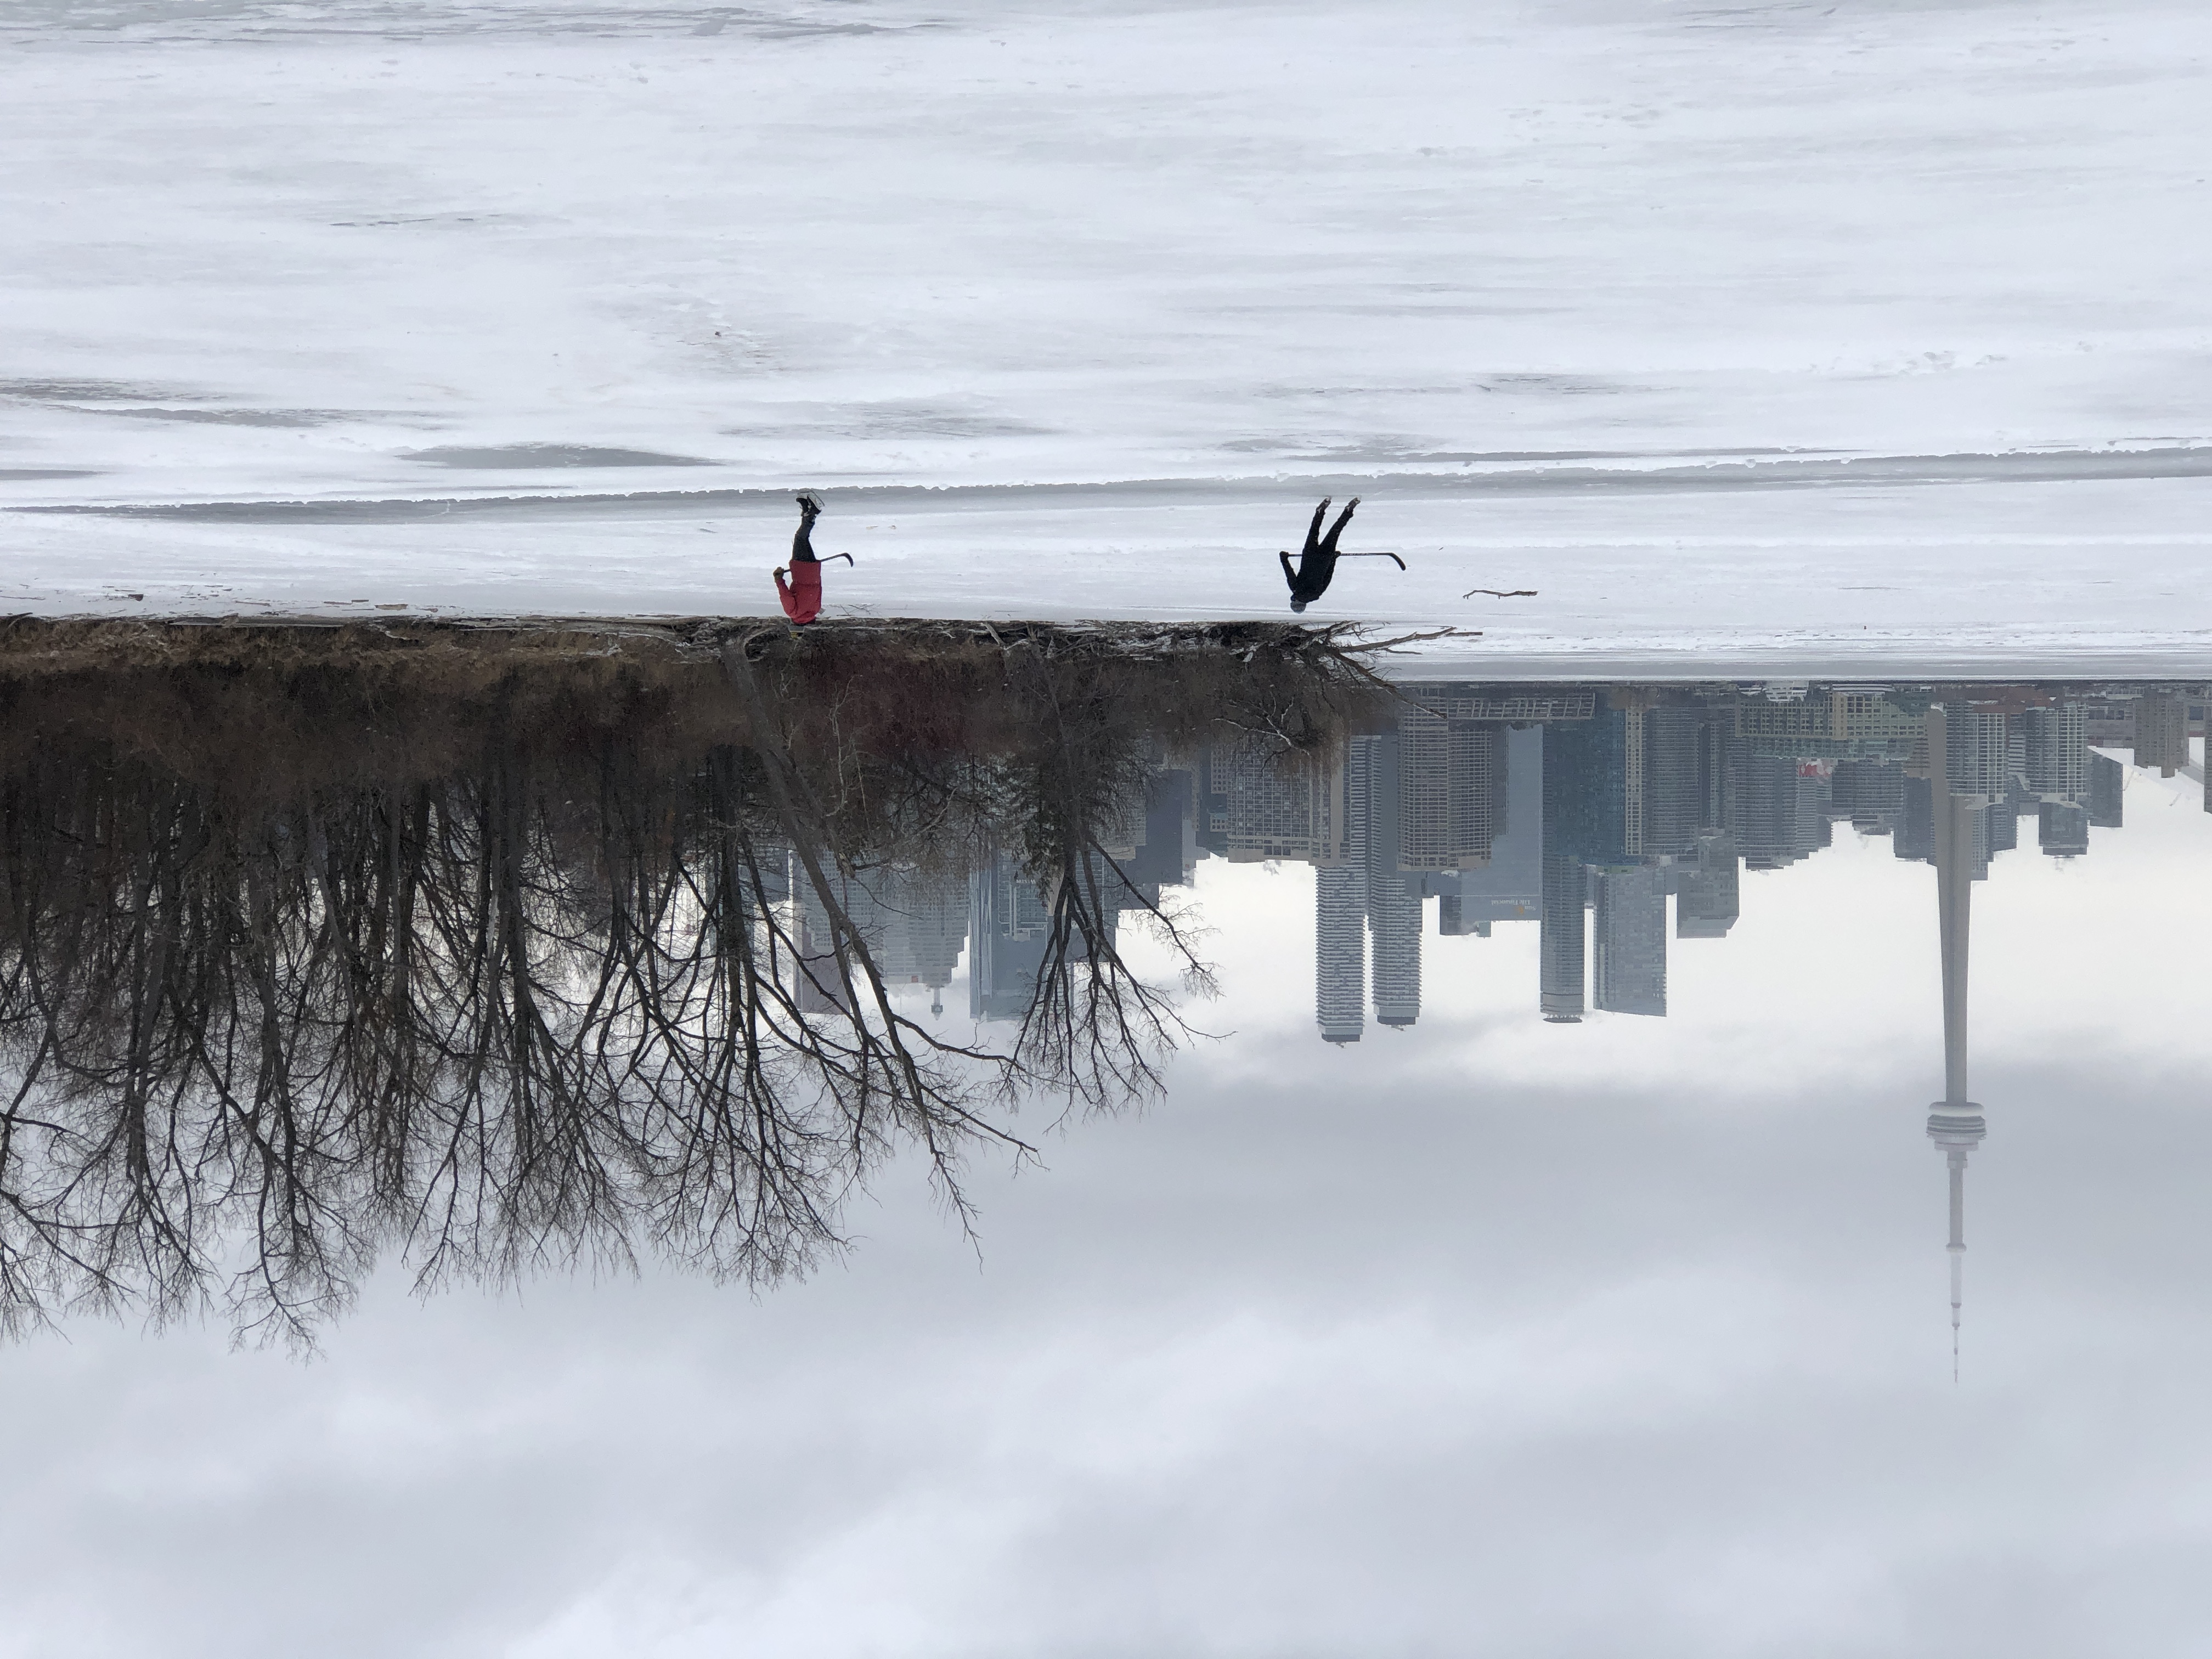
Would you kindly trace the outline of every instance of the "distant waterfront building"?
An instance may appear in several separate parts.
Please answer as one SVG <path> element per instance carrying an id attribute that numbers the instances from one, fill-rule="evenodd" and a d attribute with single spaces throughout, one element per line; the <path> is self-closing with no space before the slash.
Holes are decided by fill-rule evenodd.
<path id="1" fill-rule="evenodd" d="M 1296 860 L 1321 864 L 1340 862 L 1346 856 L 1345 827 L 1340 814 L 1344 794 L 1343 757 L 1284 757 L 1279 750 L 1250 739 L 1217 742 L 1211 753 L 1208 769 L 1209 792 L 1221 850 L 1231 861 Z"/>
<path id="2" fill-rule="evenodd" d="M 1020 1019 L 1030 1007 L 1048 946 L 1051 915 L 1043 894 L 1007 852 L 993 848 L 969 878 L 970 1017 L 980 1021 Z"/>
<path id="3" fill-rule="evenodd" d="M 2135 704 L 2133 700 L 2099 696 L 2084 700 L 2087 743 L 2094 748 L 2131 748 L 2135 740 Z"/>
<path id="4" fill-rule="evenodd" d="M 1192 884 L 1199 850 L 1194 812 L 1196 781 L 1190 769 L 1171 766 L 1153 774 L 1145 792 L 1145 821 L 1142 836 L 1132 857 L 1121 863 L 1127 879 L 1147 901 L 1157 902 L 1163 889 Z"/>
<path id="5" fill-rule="evenodd" d="M 2040 802 L 2040 793 L 2029 787 L 2027 776 L 2027 739 L 2023 721 L 2017 717 L 2008 722 L 2007 808 L 2015 818 L 2034 815 Z"/>
<path id="6" fill-rule="evenodd" d="M 2139 768 L 2157 769 L 2162 777 L 2169 777 L 2190 763 L 2186 696 L 2179 690 L 2160 690 L 2136 699 L 2134 708 L 2134 764 Z"/>
<path id="7" fill-rule="evenodd" d="M 2123 827 L 2124 769 L 2116 758 L 2092 751 L 2088 763 L 2089 789 L 2089 823 L 2094 827 L 2117 829 Z"/>
<path id="8" fill-rule="evenodd" d="M 1676 936 L 1683 939 L 1725 937 L 1739 917 L 1741 861 L 1727 836 L 1710 833 L 1698 838 L 1697 861 L 1681 873 L 1676 904 Z"/>
<path id="9" fill-rule="evenodd" d="M 1737 734 L 1751 754 L 1788 758 L 1905 758 L 1919 734 L 1920 718 L 1895 704 L 1880 689 L 1848 687 L 1810 691 L 1801 700 L 1777 702 L 1767 696 L 1737 696 L 1732 706 Z"/>
<path id="10" fill-rule="evenodd" d="M 811 890 L 803 890 L 798 906 L 794 994 L 797 1008 L 801 1014 L 826 1014 L 847 1008 L 833 937 L 825 910 Z"/>
<path id="11" fill-rule="evenodd" d="M 1905 776 L 1902 787 L 1903 811 L 1898 823 L 1892 848 L 1898 859 L 1925 861 L 1932 857 L 1934 848 L 1934 813 L 1931 781 L 1927 776 Z"/>
<path id="12" fill-rule="evenodd" d="M 1831 843 L 1828 781 L 1823 763 L 1762 755 L 1746 757 L 1739 785 L 1737 846 L 1749 868 L 1757 869 L 1782 868 Z"/>
<path id="13" fill-rule="evenodd" d="M 876 884 L 880 939 L 875 946 L 879 972 L 890 986 L 920 986 L 939 993 L 950 982 L 965 942 L 969 905 L 965 882 L 954 876 L 907 868 L 886 873 L 888 878 Z"/>
<path id="14" fill-rule="evenodd" d="M 1494 807 L 1505 763 L 1502 726 L 1450 719 L 1444 712 L 1449 700 L 1429 688 L 1412 688 L 1397 725 L 1398 836 L 1397 868 L 1408 873 L 1479 869 L 1489 861 L 1495 824 Z"/>
<path id="15" fill-rule="evenodd" d="M 1832 811 L 1849 818 L 1858 833 L 1868 835 L 1893 834 L 1903 815 L 1905 778 L 1903 763 L 1893 760 L 1847 759 L 1836 763 L 1832 777 Z"/>
<path id="16" fill-rule="evenodd" d="M 890 988 L 922 988 L 938 992 L 949 984 L 966 939 L 968 897 L 964 879 L 901 865 L 877 868 L 855 876 L 833 875 L 837 903 L 866 944 L 882 981 Z M 796 890 L 794 909 L 798 927 L 797 1000 L 802 1012 L 825 1013 L 845 1006 L 829 909 L 812 884 L 802 882 Z"/>
<path id="17" fill-rule="evenodd" d="M 2089 810 L 2086 805 L 2058 801 L 2045 801 L 2039 806 L 2038 840 L 2040 851 L 2052 857 L 2073 857 L 2088 852 Z"/>
<path id="18" fill-rule="evenodd" d="M 1109 802 L 1108 809 L 1095 830 L 1098 849 L 1118 864 L 1125 865 L 1134 859 L 1146 841 L 1147 827 L 1145 795 L 1141 788 L 1121 793 Z"/>
<path id="19" fill-rule="evenodd" d="M 1440 706 L 1449 719 L 1504 723 L 1510 726 L 1592 719 L 1596 710 L 1596 693 L 1588 690 L 1559 691 L 1445 684 L 1415 688 L 1425 697 L 1432 693 L 1442 700 Z"/>
<path id="20" fill-rule="evenodd" d="M 1984 809 L 1985 822 L 1985 840 L 1990 854 L 2013 850 L 2018 847 L 2018 821 L 2008 797 L 1999 799 Z"/>
<path id="21" fill-rule="evenodd" d="M 2021 718 L 2027 787 L 2042 801 L 2086 803 L 2089 790 L 2087 707 L 2080 699 L 2069 699 L 2052 707 L 2026 709 Z"/>
<path id="22" fill-rule="evenodd" d="M 1970 805 L 1984 805 L 2006 798 L 2009 792 L 2008 731 L 2003 713 L 1954 705 L 1944 709 L 1948 784 L 1951 793 Z"/>
<path id="23" fill-rule="evenodd" d="M 1443 934 L 1487 935 L 1493 922 L 1537 919 L 1540 912 L 1543 825 L 1543 732 L 1532 725 L 1502 735 L 1506 759 L 1502 788 L 1495 792 L 1490 861 L 1481 868 L 1436 878 L 1444 887 L 1439 903 L 1438 932 Z"/>

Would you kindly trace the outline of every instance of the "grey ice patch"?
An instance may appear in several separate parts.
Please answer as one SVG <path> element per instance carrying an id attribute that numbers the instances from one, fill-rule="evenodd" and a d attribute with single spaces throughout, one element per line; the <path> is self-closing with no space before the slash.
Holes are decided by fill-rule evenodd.
<path id="1" fill-rule="evenodd" d="M 697 466 L 718 465 L 711 459 L 623 448 L 544 442 L 526 442 L 500 446 L 441 446 L 403 453 L 404 458 L 425 465 L 476 470 L 526 470 L 554 468 Z"/>
<path id="2" fill-rule="evenodd" d="M 86 411 L 124 418 L 263 428 L 293 428 L 313 427 L 341 422 L 379 418 L 369 412 L 313 410 L 270 410 L 157 407 L 105 407 Z"/>
<path id="3" fill-rule="evenodd" d="M 1514 395 L 1607 396 L 1650 392 L 1656 388 L 1601 380 L 1594 377 L 1568 374 L 1515 374 L 1486 377 L 1475 384 L 1485 392 Z"/>
<path id="4" fill-rule="evenodd" d="M 100 476 L 100 470 L 82 468 L 0 467 L 0 482 L 24 482 L 66 479 Z"/>
<path id="5" fill-rule="evenodd" d="M 331 228 L 368 228 L 467 226 L 514 226 L 538 222 L 530 216 L 493 213 L 465 213 L 458 211 L 421 215 L 405 215 L 327 222 Z"/>
<path id="6" fill-rule="evenodd" d="M 206 395 L 167 388 L 102 380 L 18 378 L 0 380 L 0 397 L 39 403 L 60 404 L 171 401 L 213 401 Z"/>
<path id="7" fill-rule="evenodd" d="M 756 437 L 778 435 L 798 431 L 862 439 L 974 439 L 1049 434 L 1054 428 L 981 412 L 954 404 L 922 400 L 882 400 L 852 404 L 816 406 L 788 422 L 724 429 L 726 435 Z"/>
<path id="8" fill-rule="evenodd" d="M 1676 27 L 1689 30 L 1742 30 L 1773 32 L 1819 19 L 1835 9 L 1825 0 L 1756 0 L 1752 3 L 1705 5 L 1692 4 L 1681 7 L 1673 20 Z"/>
<path id="9" fill-rule="evenodd" d="M 718 33 L 723 28 L 769 40 L 896 33 L 945 26 L 928 22 L 878 24 L 852 19 L 831 21 L 813 9 L 672 4 L 634 6 L 584 3 L 454 3 L 450 0 L 373 0 L 345 6 L 301 6 L 287 0 L 49 0 L 48 3 L 0 16 L 0 38 L 35 33 L 41 40 L 420 40 L 441 38 L 665 37 Z"/>
<path id="10" fill-rule="evenodd" d="M 1373 396 L 1396 398 L 1423 397 L 1463 397 L 1470 389 L 1468 383 L 1460 382 L 1446 385 L 1408 386 L 1328 386 L 1273 384 L 1254 387 L 1251 396 L 1273 399 L 1311 399 L 1334 400 Z"/>

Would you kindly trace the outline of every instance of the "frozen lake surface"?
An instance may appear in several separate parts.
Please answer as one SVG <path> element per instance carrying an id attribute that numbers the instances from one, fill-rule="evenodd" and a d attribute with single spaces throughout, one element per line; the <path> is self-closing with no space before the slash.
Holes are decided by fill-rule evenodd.
<path id="1" fill-rule="evenodd" d="M 2212 437 L 2203 410 L 2212 343 L 2197 294 L 2212 252 L 2203 79 L 2212 18 L 2196 5 L 1644 4 L 930 8 L 864 1 L 806 8 L 18 3 L 0 19 L 9 268 L 0 319 L 0 605 L 28 612 L 750 614 L 768 611 L 793 489 L 827 491 L 833 605 L 868 615 L 1199 617 L 1281 614 L 1274 558 L 1321 494 L 1365 498 L 1350 544 L 1396 549 L 1413 568 L 1347 567 L 1327 615 L 1481 630 L 1485 672 L 1730 669 L 2212 671 Z"/>

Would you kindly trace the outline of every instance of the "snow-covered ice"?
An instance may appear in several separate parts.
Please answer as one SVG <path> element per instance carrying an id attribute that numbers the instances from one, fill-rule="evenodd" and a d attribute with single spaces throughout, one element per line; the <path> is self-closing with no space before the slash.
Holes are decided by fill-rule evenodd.
<path id="1" fill-rule="evenodd" d="M 33 3 L 0 13 L 0 207 L 9 247 L 0 309 L 0 606 L 30 612 L 764 612 L 797 486 L 829 491 L 833 604 L 877 614 L 1282 616 L 1275 562 L 1321 493 L 1365 498 L 1347 545 L 1396 548 L 1413 566 L 1349 565 L 1315 616 L 1484 629 L 1462 653 L 1504 672 L 1771 666 L 2212 672 L 2212 342 L 2200 276 L 2212 264 L 2210 13 L 2195 3 L 1707 5 L 1677 0 L 1011 8 L 861 0 L 803 7 Z M 1474 586 L 1538 589 L 1534 599 L 1462 599 Z"/>

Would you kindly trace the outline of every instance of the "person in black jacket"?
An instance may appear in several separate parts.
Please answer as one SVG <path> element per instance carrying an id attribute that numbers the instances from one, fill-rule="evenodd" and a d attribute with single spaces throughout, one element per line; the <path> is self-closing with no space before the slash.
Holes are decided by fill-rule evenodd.
<path id="1" fill-rule="evenodd" d="M 1295 612 L 1303 612 L 1310 602 L 1321 597 L 1329 586 L 1340 556 L 1384 556 L 1392 558 L 1402 571 L 1405 563 L 1395 554 L 1341 555 L 1338 541 L 1360 501 L 1353 497 L 1323 536 L 1322 526 L 1332 501 L 1325 496 L 1316 508 L 1296 568 L 1286 550 L 1278 553 L 1289 588 L 1291 608 Z"/>

